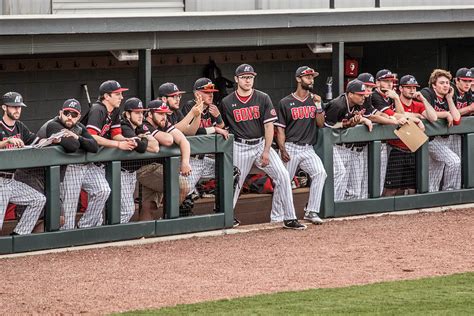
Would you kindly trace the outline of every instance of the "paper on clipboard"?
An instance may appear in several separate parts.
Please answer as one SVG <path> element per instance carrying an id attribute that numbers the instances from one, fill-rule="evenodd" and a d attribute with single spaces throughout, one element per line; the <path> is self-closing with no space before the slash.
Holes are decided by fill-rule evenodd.
<path id="1" fill-rule="evenodd" d="M 50 145 L 56 140 L 61 139 L 65 134 L 65 132 L 64 131 L 60 131 L 58 132 L 53 134 L 49 137 L 47 139 L 43 139 L 41 140 L 36 144 L 32 146 L 34 148 L 39 149 L 37 148 L 42 148 Z"/>
<path id="2" fill-rule="evenodd" d="M 394 132 L 405 145 L 409 148 L 411 152 L 415 152 L 420 147 L 429 139 L 424 132 L 411 120 L 407 120 L 407 123 L 398 128 Z"/>

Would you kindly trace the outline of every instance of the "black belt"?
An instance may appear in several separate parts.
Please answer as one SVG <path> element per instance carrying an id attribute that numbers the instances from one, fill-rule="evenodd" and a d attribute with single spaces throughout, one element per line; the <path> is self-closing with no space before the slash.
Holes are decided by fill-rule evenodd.
<path id="1" fill-rule="evenodd" d="M 237 142 L 248 145 L 255 145 L 260 143 L 261 141 L 262 143 L 262 138 L 258 139 L 253 139 L 251 140 L 239 138 L 237 138 L 233 139 Z"/>
<path id="2" fill-rule="evenodd" d="M 0 172 L 0 177 L 7 179 L 13 179 L 14 177 L 14 173 L 2 172 Z"/>

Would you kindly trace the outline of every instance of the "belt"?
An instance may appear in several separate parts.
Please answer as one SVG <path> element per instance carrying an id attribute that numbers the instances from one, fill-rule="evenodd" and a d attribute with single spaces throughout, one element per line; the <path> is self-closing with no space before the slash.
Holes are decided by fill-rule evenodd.
<path id="1" fill-rule="evenodd" d="M 14 173 L 2 172 L 0 172 L 0 177 L 7 179 L 14 179 Z"/>
<path id="2" fill-rule="evenodd" d="M 253 139 L 249 139 L 235 138 L 234 140 L 237 142 L 248 145 L 254 145 L 258 144 L 263 141 L 261 140 L 264 138 Z"/>

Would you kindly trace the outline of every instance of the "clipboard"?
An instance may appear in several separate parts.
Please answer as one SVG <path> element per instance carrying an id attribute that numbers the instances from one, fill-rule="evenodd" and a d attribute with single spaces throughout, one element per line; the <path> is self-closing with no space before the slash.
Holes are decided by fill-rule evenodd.
<path id="1" fill-rule="evenodd" d="M 407 120 L 407 123 L 394 130 L 394 132 L 405 145 L 409 148 L 412 153 L 419 149 L 428 139 L 427 135 L 411 120 Z"/>

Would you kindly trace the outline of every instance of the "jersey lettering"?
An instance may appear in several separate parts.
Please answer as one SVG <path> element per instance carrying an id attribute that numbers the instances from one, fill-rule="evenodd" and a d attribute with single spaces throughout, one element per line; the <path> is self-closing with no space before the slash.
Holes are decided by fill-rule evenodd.
<path id="1" fill-rule="evenodd" d="M 252 106 L 239 109 L 234 109 L 233 112 L 234 119 L 236 122 L 247 121 L 257 119 L 261 118 L 260 117 L 260 110 L 258 105 L 256 106 Z"/>
<path id="2" fill-rule="evenodd" d="M 297 107 L 291 108 L 291 113 L 293 121 L 294 120 L 309 118 L 314 118 L 315 116 L 316 107 L 314 106 L 299 106 L 301 107 Z"/>
<path id="3" fill-rule="evenodd" d="M 212 127 L 213 123 L 212 124 L 211 118 L 201 118 L 200 125 L 201 129 L 202 128 Z"/>
<path id="4" fill-rule="evenodd" d="M 9 137 L 4 137 L 2 140 L 2 141 L 6 141 L 7 139 L 12 138 L 21 139 L 21 135 L 19 134 L 15 134 L 17 135 L 13 135 Z M 17 147 L 13 144 L 11 144 L 7 143 L 5 147 L 5 149 L 10 149 L 15 148 Z"/>

